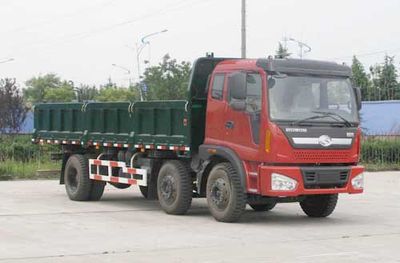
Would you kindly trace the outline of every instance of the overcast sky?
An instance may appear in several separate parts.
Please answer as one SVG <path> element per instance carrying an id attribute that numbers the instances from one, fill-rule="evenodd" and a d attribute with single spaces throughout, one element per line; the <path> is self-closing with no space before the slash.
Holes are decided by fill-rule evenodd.
<path id="1" fill-rule="evenodd" d="M 174 59 L 191 61 L 211 50 L 217 56 L 240 57 L 240 0 L 93 0 L 89 1 L 75 0 L 0 0 L 0 72 L 0 77 L 15 77 L 21 84 L 30 77 L 51 72 L 59 74 L 64 79 L 72 80 L 76 83 L 97 84 L 105 83 L 110 76 L 117 84 L 126 85 L 129 77 L 124 70 L 111 66 L 115 64 L 131 69 L 134 79 L 137 75 L 135 45 L 144 35 L 168 28 L 168 32 L 149 38 L 150 48 L 146 47 L 141 54 L 141 59 L 150 60 L 153 65 L 159 62 L 164 54 L 169 53 Z M 304 57 L 314 59 L 325 59 L 350 63 L 352 54 L 358 54 L 361 61 L 367 66 L 383 60 L 384 54 L 397 55 L 396 66 L 400 61 L 400 0 L 330 0 L 247 0 L 247 55 L 252 58 L 263 57 L 274 53 L 280 40 L 285 36 L 301 40 L 312 47 L 312 51 Z M 290 52 L 298 54 L 298 47 L 293 43 L 289 43 Z M 11 62 L 1 63 L 10 58 L 14 58 Z"/>

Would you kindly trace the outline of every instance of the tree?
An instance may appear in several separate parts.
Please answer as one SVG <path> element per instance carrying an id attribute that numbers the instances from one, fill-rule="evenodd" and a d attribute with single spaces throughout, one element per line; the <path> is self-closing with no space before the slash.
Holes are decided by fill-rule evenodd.
<path id="1" fill-rule="evenodd" d="M 288 48 L 283 46 L 279 41 L 279 45 L 275 55 L 275 58 L 282 59 L 290 57 L 291 53 L 288 52 Z"/>
<path id="2" fill-rule="evenodd" d="M 95 96 L 95 100 L 103 102 L 107 102 L 126 101 L 137 101 L 139 97 L 138 92 L 139 91 L 132 89 L 134 88 L 113 87 L 102 87 L 99 91 L 97 95 Z"/>
<path id="3" fill-rule="evenodd" d="M 378 94 L 375 96 L 375 100 L 388 100 L 399 99 L 400 97 L 399 84 L 397 80 L 398 77 L 396 68 L 394 64 L 394 57 L 389 57 L 391 56 L 386 55 L 384 59 L 384 63 L 375 65 L 370 67 L 371 76 L 371 80 L 374 91 Z"/>
<path id="4" fill-rule="evenodd" d="M 99 92 L 99 90 L 94 86 L 92 86 L 81 84 L 80 87 L 76 88 L 77 94 L 77 100 L 80 102 L 86 101 L 90 101 L 95 100 L 96 96 L 98 96 Z"/>
<path id="5" fill-rule="evenodd" d="M 379 81 L 384 93 L 384 98 L 387 100 L 392 100 L 396 98 L 396 94 L 398 93 L 398 89 L 397 72 L 396 68 L 394 64 L 394 58 L 393 56 L 391 57 L 385 54 L 384 63 L 382 67 L 380 78 L 380 81 Z"/>
<path id="6" fill-rule="evenodd" d="M 7 132 L 18 132 L 21 130 L 23 122 L 25 121 L 28 109 L 25 105 L 23 99 L 17 86 L 15 79 L 9 79 L 8 78 L 0 80 L 0 130 L 2 133 Z"/>
<path id="7" fill-rule="evenodd" d="M 144 78 L 141 84 L 141 87 L 146 86 L 147 91 L 146 98 L 149 100 L 168 100 L 187 99 L 187 91 L 190 72 L 191 66 L 189 62 L 181 61 L 183 62 L 178 63 L 175 59 L 171 59 L 169 55 L 167 54 L 163 57 L 163 61 L 159 65 L 147 68 L 144 73 Z"/>
<path id="8" fill-rule="evenodd" d="M 371 85 L 370 82 L 369 77 L 365 71 L 364 67 L 360 61 L 358 60 L 356 56 L 353 56 L 352 65 L 351 67 L 352 71 L 352 78 L 353 86 L 360 87 L 361 89 L 362 96 L 362 100 L 371 100 L 371 93 L 370 89 Z"/>
<path id="9" fill-rule="evenodd" d="M 70 82 L 61 79 L 55 74 L 50 73 L 43 76 L 35 77 L 31 78 L 25 83 L 27 87 L 24 91 L 24 96 L 28 102 L 32 103 L 47 102 L 69 102 L 75 99 L 75 94 L 73 86 Z"/>
<path id="10" fill-rule="evenodd" d="M 60 86 L 56 88 L 52 88 L 48 89 L 45 90 L 44 101 L 47 102 L 70 102 L 75 99 L 75 94 L 74 89 L 72 85 L 66 82 L 62 82 Z"/>

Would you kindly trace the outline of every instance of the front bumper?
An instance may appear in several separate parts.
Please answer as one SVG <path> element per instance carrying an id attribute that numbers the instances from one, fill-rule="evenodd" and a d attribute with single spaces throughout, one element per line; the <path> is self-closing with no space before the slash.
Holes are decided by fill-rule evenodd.
<path id="1" fill-rule="evenodd" d="M 292 197 L 304 195 L 323 194 L 346 193 L 353 194 L 362 193 L 364 189 L 357 189 L 353 188 L 351 181 L 353 178 L 359 175 L 364 172 L 364 166 L 350 166 L 348 175 L 347 182 L 339 186 L 331 187 L 327 186 L 321 187 L 314 187 L 312 188 L 305 186 L 301 167 L 289 166 L 259 166 L 259 193 L 263 196 L 284 197 L 288 196 Z M 293 190 L 272 190 L 271 183 L 271 177 L 272 173 L 280 174 L 291 178 L 297 181 L 297 187 Z M 312 170 L 312 167 L 308 168 Z"/>

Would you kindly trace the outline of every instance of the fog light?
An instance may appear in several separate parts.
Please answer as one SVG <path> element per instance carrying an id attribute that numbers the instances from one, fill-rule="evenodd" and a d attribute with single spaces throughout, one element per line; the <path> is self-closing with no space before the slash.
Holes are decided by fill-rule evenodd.
<path id="1" fill-rule="evenodd" d="M 280 174 L 274 173 L 272 173 L 271 176 L 271 188 L 272 190 L 283 191 L 290 191 L 295 189 L 297 185 L 297 181 L 291 178 Z"/>
<path id="2" fill-rule="evenodd" d="M 364 187 L 364 174 L 362 173 L 358 175 L 351 180 L 352 186 L 355 189 L 363 189 Z"/>

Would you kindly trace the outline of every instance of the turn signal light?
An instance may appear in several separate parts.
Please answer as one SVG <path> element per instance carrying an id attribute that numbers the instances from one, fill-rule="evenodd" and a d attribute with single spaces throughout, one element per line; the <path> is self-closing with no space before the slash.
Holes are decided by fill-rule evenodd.
<path id="1" fill-rule="evenodd" d="M 271 132 L 268 128 L 266 131 L 265 138 L 265 150 L 268 154 L 270 152 L 271 148 Z"/>

